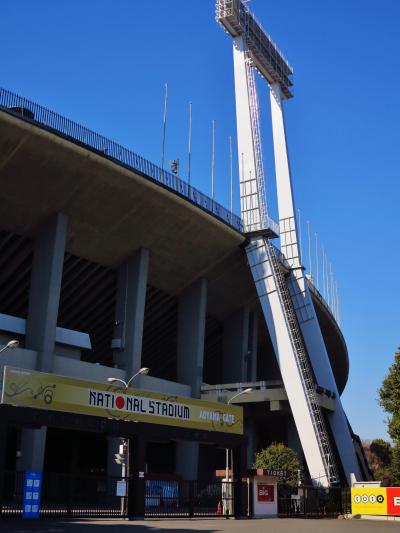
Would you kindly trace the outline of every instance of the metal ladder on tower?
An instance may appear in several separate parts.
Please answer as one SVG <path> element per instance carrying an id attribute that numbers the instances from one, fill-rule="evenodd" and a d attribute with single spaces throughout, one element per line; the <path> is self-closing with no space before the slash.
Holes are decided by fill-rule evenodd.
<path id="1" fill-rule="evenodd" d="M 315 382 L 295 311 L 285 277 L 280 267 L 279 262 L 274 247 L 268 240 L 264 238 L 264 245 L 279 298 L 281 304 L 300 376 L 309 410 L 316 433 L 319 446 L 330 484 L 336 484 L 339 480 L 337 469 L 326 426 L 317 397 L 315 387 Z"/>
<path id="2" fill-rule="evenodd" d="M 321 456 L 330 486 L 339 481 L 335 460 L 326 426 L 316 394 L 314 377 L 306 350 L 295 310 L 285 277 L 280 267 L 274 246 L 266 238 L 262 238 L 262 261 L 269 262 L 271 274 L 273 278 L 292 347 L 301 382 Z M 245 57 L 247 85 L 248 91 L 252 135 L 256 173 L 257 192 L 260 212 L 261 229 L 266 228 L 268 219 L 264 180 L 264 173 L 260 127 L 258 97 L 255 82 L 254 70 L 251 57 L 247 50 Z M 253 277 L 258 285 L 255 275 L 252 269 Z M 259 294 L 260 300 L 263 295 Z"/>
<path id="3" fill-rule="evenodd" d="M 259 115 L 259 110 L 258 97 L 255 82 L 254 70 L 252 64 L 252 60 L 248 51 L 247 51 L 245 56 L 246 66 L 246 75 L 250 106 L 250 113 L 255 160 L 256 174 L 256 178 L 258 190 L 258 196 L 261 222 L 262 230 L 267 226 L 267 208 L 264 175 L 264 170 L 262 154 L 262 148 Z"/>

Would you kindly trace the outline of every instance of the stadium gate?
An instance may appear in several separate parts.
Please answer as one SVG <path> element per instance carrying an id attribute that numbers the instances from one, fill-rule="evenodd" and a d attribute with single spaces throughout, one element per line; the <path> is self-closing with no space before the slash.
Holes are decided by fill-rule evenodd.
<path id="1" fill-rule="evenodd" d="M 89 476 L 43 472 L 40 518 L 58 517 L 75 518 L 107 518 L 182 517 L 223 516 L 222 495 L 222 482 L 204 483 L 197 481 L 180 481 L 145 475 L 145 442 L 156 438 L 214 444 L 223 447 L 232 448 L 237 472 L 241 473 L 245 463 L 247 439 L 243 436 L 214 431 L 197 430 L 139 422 L 133 425 L 117 419 L 109 419 L 88 415 L 49 411 L 38 409 L 0 405 L 0 435 L 7 435 L 7 427 L 51 427 L 72 430 L 88 431 L 123 437 L 129 440 L 133 452 L 130 456 L 130 477 L 126 478 L 101 475 Z M 22 517 L 22 512 L 24 473 L 6 470 L 6 437 L 0 440 L 0 514 L 2 518 Z M 235 516 L 245 516 L 246 486 L 241 480 L 234 483 L 232 500 Z M 125 482 L 128 489 L 126 496 L 117 496 L 117 485 Z"/>

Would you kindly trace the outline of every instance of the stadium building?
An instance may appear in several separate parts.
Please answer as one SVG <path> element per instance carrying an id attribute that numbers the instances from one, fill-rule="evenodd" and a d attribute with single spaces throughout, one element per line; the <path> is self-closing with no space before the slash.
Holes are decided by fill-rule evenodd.
<path id="1" fill-rule="evenodd" d="M 161 394 L 164 399 L 185 397 L 226 404 L 231 401 L 243 407 L 246 457 L 242 457 L 242 468 L 251 467 L 255 452 L 274 441 L 287 443 L 303 458 L 309 478 L 316 483 L 348 483 L 350 473 L 367 480 L 369 475 L 358 439 L 347 425 L 357 472 L 348 472 L 331 420 L 341 408 L 340 397 L 348 381 L 349 363 L 346 345 L 338 322 L 311 279 L 302 278 L 327 355 L 326 364 L 333 381 L 320 382 L 313 356 L 309 353 L 314 403 L 306 413 L 304 425 L 317 413 L 323 422 L 323 436 L 329 440 L 328 452 L 337 470 L 316 472 L 307 455 L 287 371 L 286 353 L 279 353 L 279 328 L 288 331 L 287 322 L 277 323 L 273 312 L 268 320 L 259 284 L 255 281 L 249 249 L 258 238 L 271 245 L 283 279 L 289 280 L 296 268 L 281 229 L 265 215 L 251 221 L 242 195 L 242 218 L 235 215 L 181 179 L 115 143 L 59 115 L 6 90 L 0 88 L 0 180 L 3 204 L 0 214 L 0 338 L 2 346 L 17 338 L 19 346 L 0 353 L 0 365 L 21 369 L 111 386 L 112 379 L 127 381 L 142 368 L 151 370 L 136 375 L 131 385 L 134 389 Z M 32 470 L 46 473 L 121 476 L 121 466 L 114 461 L 126 426 L 136 423 L 93 418 L 61 417 L 50 410 L 16 407 L 10 398 L 0 408 L 2 433 L 0 482 L 5 483 L 10 472 Z M 157 425 L 151 432 L 141 434 L 141 466 L 147 474 L 178 475 L 185 479 L 213 479 L 216 469 L 225 468 L 225 450 L 231 441 L 241 451 L 244 443 L 235 437 L 207 439 L 204 432 L 193 429 L 181 434 Z M 263 63 L 267 41 L 253 42 L 249 32 L 242 34 L 243 17 L 252 24 L 257 23 L 241 2 L 221 2 L 217 2 L 217 19 L 235 40 L 235 75 L 237 106 L 241 104 L 240 90 L 251 96 L 251 75 L 247 72 L 244 86 L 240 86 L 240 52 L 252 55 L 252 67 L 262 72 L 271 86 L 278 83 L 284 99 L 291 96 L 288 70 L 278 79 L 269 79 L 271 68 Z M 242 148 L 248 140 L 239 140 L 239 153 L 254 153 L 254 135 L 250 147 Z M 301 333 L 306 353 L 311 351 L 305 331 Z M 45 397 L 44 386 L 28 394 Z M 245 128 L 238 117 L 239 137 Z M 21 374 L 17 390 L 25 388 Z M 92 402 L 106 401 L 93 394 Z M 254 175 L 260 171 L 256 156 Z M 247 187 L 241 175 L 242 194 Z M 184 409 L 174 415 L 184 419 Z M 249 388 L 248 394 L 235 395 Z"/>

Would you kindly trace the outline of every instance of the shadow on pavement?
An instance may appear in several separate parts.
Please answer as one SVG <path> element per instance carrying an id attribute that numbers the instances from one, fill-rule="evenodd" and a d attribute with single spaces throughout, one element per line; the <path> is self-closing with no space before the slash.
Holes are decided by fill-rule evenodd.
<path id="1" fill-rule="evenodd" d="M 0 533 L 7 533 L 141 533 L 153 533 L 166 532 L 189 533 L 196 531 L 207 533 L 332 533 L 388 533 L 400 531 L 399 522 L 364 520 L 327 520 L 301 519 L 233 520 L 201 520 L 163 520 L 135 521 L 92 520 L 66 521 L 43 520 L 39 521 L 0 521 Z"/>
<path id="2" fill-rule="evenodd" d="M 121 521 L 117 523 L 111 520 L 109 522 L 104 520 L 100 521 L 93 520 L 67 521 L 39 520 L 37 521 L 0 521 L 0 533 L 28 533 L 32 532 L 39 533 L 93 533 L 97 532 L 106 533 L 127 533 L 131 531 L 135 533 L 154 533 L 164 531 L 178 531 L 181 533 L 190 533 L 194 531 L 202 531 L 206 533 L 217 533 L 221 531 L 216 522 L 216 528 L 211 528 L 203 529 L 201 522 L 193 521 L 193 528 L 188 528 L 188 522 L 182 523 L 175 521 L 161 520 L 158 525 L 154 520 L 150 524 L 145 521 Z"/>

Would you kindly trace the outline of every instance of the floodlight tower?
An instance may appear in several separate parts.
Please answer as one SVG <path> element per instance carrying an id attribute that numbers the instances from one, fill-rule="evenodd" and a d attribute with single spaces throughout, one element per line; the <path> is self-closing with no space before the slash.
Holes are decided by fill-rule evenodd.
<path id="1" fill-rule="evenodd" d="M 293 194 L 287 148 L 282 101 L 292 96 L 290 78 L 293 72 L 289 64 L 255 18 L 241 0 L 216 0 L 216 19 L 233 39 L 233 44 L 241 210 L 245 230 L 251 239 L 246 252 L 291 408 L 310 473 L 316 484 L 327 486 L 340 482 L 336 459 L 341 461 L 348 483 L 352 472 L 359 480 L 360 473 L 348 424 L 340 400 L 336 384 L 300 260 Z M 281 249 L 289 268 L 289 276 L 283 274 L 276 250 L 268 239 L 274 236 L 273 225 L 269 219 L 265 194 L 258 103 L 254 74 L 255 69 L 269 83 L 276 179 L 277 187 Z M 317 384 L 335 393 L 335 411 L 326 417 L 322 411 L 316 393 Z M 335 457 L 326 421 L 330 424 L 339 456 Z"/>

